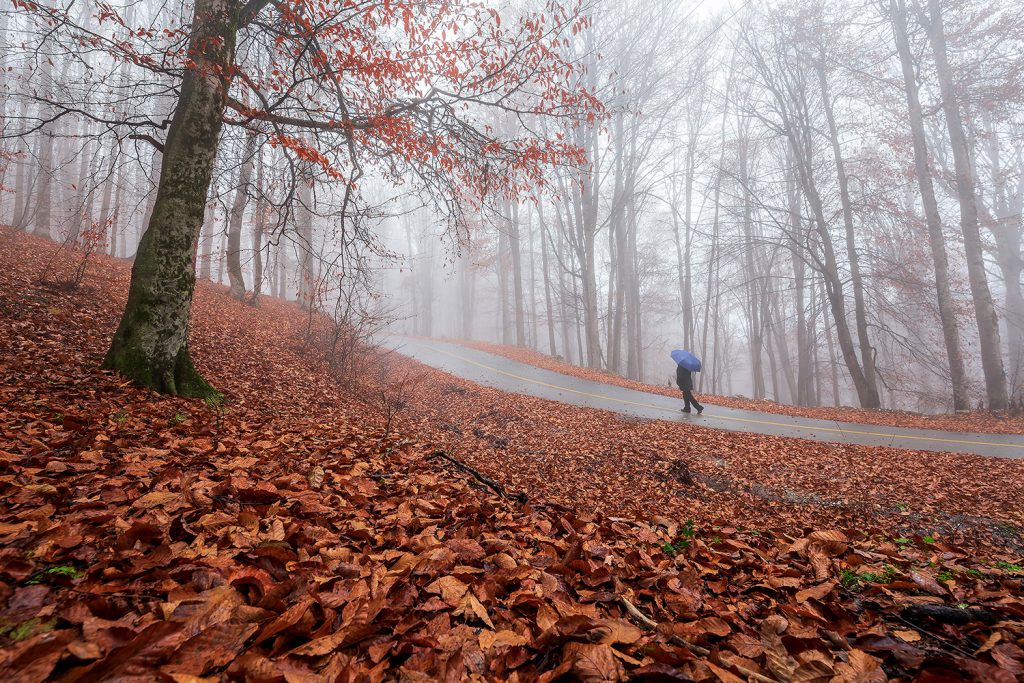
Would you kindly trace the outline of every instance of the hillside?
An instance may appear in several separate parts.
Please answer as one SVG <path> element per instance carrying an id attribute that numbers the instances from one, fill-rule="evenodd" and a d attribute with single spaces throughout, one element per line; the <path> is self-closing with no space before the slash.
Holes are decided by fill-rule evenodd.
<path id="1" fill-rule="evenodd" d="M 126 294 L 130 264 L 94 256 L 79 290 L 68 290 L 36 283 L 57 246 L 4 229 L 0 236 L 0 669 L 9 681 L 167 680 L 176 681 L 582 680 L 757 681 L 1015 680 L 1024 675 L 1024 600 L 1021 571 L 1020 464 L 959 456 L 813 444 L 667 424 L 630 423 L 603 413 L 503 394 L 394 357 L 354 390 L 332 379 L 327 361 L 305 335 L 309 316 L 290 303 L 265 298 L 257 309 L 228 299 L 224 289 L 204 282 L 197 290 L 191 345 L 200 370 L 226 395 L 222 405 L 157 396 L 98 368 Z M 57 256 L 52 271 L 75 267 L 67 252 Z"/>

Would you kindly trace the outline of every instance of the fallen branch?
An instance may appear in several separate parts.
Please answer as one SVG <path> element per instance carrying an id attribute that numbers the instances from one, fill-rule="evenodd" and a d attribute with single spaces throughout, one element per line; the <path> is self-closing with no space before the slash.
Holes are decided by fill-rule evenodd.
<path id="1" fill-rule="evenodd" d="M 991 626 L 998 621 L 998 615 L 990 610 L 975 608 L 963 608 L 924 604 L 908 607 L 902 611 L 902 615 L 905 619 L 916 622 L 929 618 L 944 623 L 963 625 L 974 622 L 981 622 Z"/>
<path id="2" fill-rule="evenodd" d="M 488 487 L 500 496 L 509 499 L 514 500 L 520 503 L 525 503 L 529 500 L 526 495 L 522 493 L 508 493 L 501 484 L 485 476 L 475 469 L 456 459 L 441 450 L 437 450 L 429 457 L 434 458 L 434 457 L 441 458 L 453 464 L 458 468 L 472 475 L 474 478 Z"/>
<path id="3" fill-rule="evenodd" d="M 639 610 L 628 598 L 620 595 L 618 599 L 629 615 L 643 628 L 650 631 L 658 631 L 659 624 Z M 744 676 L 759 683 L 777 683 L 776 680 L 753 671 L 735 662 L 720 659 L 721 664 L 731 667 Z M 689 650 L 692 654 L 702 657 L 710 657 L 712 653 L 709 649 L 693 644 L 678 636 L 670 635 L 670 641 Z"/>

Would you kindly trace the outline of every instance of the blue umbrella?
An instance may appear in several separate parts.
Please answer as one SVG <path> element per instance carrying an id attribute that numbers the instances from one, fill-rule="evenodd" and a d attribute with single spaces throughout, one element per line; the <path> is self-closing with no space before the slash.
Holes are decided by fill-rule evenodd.
<path id="1" fill-rule="evenodd" d="M 701 369 L 701 360 L 688 351 L 676 349 L 671 352 L 672 359 L 679 365 L 692 372 L 699 372 Z"/>

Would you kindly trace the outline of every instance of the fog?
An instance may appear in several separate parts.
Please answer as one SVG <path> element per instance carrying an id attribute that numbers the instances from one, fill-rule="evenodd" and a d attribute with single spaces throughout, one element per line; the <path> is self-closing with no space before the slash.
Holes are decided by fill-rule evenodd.
<path id="1" fill-rule="evenodd" d="M 548 10 L 538 52 L 474 61 L 463 70 L 387 78 L 363 63 L 317 78 L 283 67 L 273 24 L 258 20 L 237 41 L 239 76 L 232 84 L 194 259 L 197 277 L 230 286 L 239 298 L 285 297 L 332 316 L 362 341 L 406 334 L 519 346 L 652 384 L 673 383 L 672 349 L 688 349 L 703 359 L 698 391 L 806 405 L 848 405 L 932 412 L 1020 403 L 1024 389 L 1024 172 L 1024 8 L 1014 0 L 931 0 L 686 2 L 597 0 L 563 17 L 531 1 L 493 3 L 434 33 L 434 45 L 464 46 L 498 13 L 508 26 Z M 167 135 L 179 96 L 193 2 L 76 2 L 0 9 L 3 138 L 0 142 L 0 221 L 75 248 L 131 259 L 152 219 Z M 397 18 L 380 29 L 366 55 L 399 55 L 423 38 Z M 407 16 L 426 27 L 432 4 L 411 4 Z M 518 60 L 524 62 L 500 88 L 486 85 Z M 372 134 L 381 119 L 396 120 L 393 133 Z M 347 127 L 316 123 L 342 111 Z M 471 93 L 458 87 L 483 70 Z"/>

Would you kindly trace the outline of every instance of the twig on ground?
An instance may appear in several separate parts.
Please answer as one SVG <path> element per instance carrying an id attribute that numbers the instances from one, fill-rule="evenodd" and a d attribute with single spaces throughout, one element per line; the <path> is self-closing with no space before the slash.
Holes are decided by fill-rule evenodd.
<path id="1" fill-rule="evenodd" d="M 429 457 L 443 459 L 453 464 L 458 468 L 472 475 L 474 478 L 488 487 L 500 496 L 509 499 L 522 503 L 526 503 L 528 499 L 526 495 L 522 493 L 511 493 L 505 490 L 501 484 L 485 476 L 475 469 L 456 459 L 441 450 L 437 450 Z"/>
<path id="2" fill-rule="evenodd" d="M 901 616 L 895 617 L 905 625 L 924 635 L 935 639 L 959 654 L 968 658 L 972 658 L 975 656 L 970 652 L 961 648 L 948 639 L 930 630 L 924 628 L 920 625 Z"/>
<path id="3" fill-rule="evenodd" d="M 659 624 L 639 610 L 628 598 L 621 595 L 617 598 L 629 615 L 643 628 L 650 631 L 657 631 Z M 778 683 L 775 680 L 751 670 L 735 662 L 720 660 L 722 664 L 731 667 L 744 676 L 759 683 Z M 711 657 L 711 651 L 701 646 L 693 644 L 678 636 L 670 635 L 670 641 L 688 650 L 695 655 L 702 657 Z"/>

